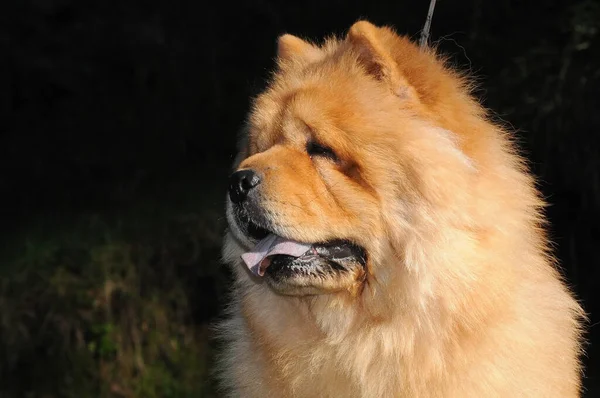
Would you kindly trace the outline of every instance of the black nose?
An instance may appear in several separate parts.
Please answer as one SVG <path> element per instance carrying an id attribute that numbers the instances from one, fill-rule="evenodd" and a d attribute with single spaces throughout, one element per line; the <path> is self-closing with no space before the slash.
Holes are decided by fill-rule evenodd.
<path id="1" fill-rule="evenodd" d="M 260 183 L 260 179 L 258 175 L 252 170 L 241 170 L 232 174 L 230 178 L 229 193 L 230 198 L 233 203 L 238 204 L 242 202 L 246 199 L 249 192 Z"/>

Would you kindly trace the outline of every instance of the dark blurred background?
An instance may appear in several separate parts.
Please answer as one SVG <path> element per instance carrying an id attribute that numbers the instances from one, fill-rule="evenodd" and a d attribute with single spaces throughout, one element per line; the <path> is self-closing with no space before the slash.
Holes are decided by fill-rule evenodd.
<path id="1" fill-rule="evenodd" d="M 317 40 L 331 33 L 341 34 L 360 16 L 396 29 L 417 39 L 428 9 L 428 1 L 315 1 L 277 2 L 268 0 L 205 2 L 185 0 L 144 1 L 6 0 L 0 2 L 0 220 L 0 397 L 215 397 L 209 375 L 214 348 L 207 325 L 220 313 L 230 276 L 219 261 L 226 179 L 235 146 L 235 135 L 243 122 L 250 97 L 259 91 L 273 66 L 276 37 L 286 31 Z M 588 397 L 600 396 L 598 365 L 598 284 L 600 188 L 600 1 L 439 0 L 434 14 L 431 39 L 456 67 L 470 71 L 478 78 L 480 99 L 514 129 L 550 203 L 551 235 L 567 279 L 591 316 L 585 383 Z"/>

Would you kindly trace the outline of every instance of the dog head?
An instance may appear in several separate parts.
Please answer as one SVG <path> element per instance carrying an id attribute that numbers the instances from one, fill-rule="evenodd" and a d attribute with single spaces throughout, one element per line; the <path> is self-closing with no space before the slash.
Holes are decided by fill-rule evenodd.
<path id="1" fill-rule="evenodd" d="M 357 22 L 343 40 L 331 40 L 319 47 L 290 35 L 281 36 L 278 46 L 278 68 L 268 88 L 255 99 L 231 178 L 227 201 L 228 237 L 228 259 L 235 261 L 242 256 L 249 269 L 257 276 L 263 276 L 270 287 L 279 293 L 291 295 L 310 295 L 346 291 L 356 294 L 370 278 L 383 277 L 392 271 L 384 269 L 385 258 L 399 258 L 403 243 L 416 236 L 419 220 L 427 218 L 431 206 L 455 206 L 466 201 L 462 192 L 473 164 L 458 147 L 457 137 L 446 129 L 453 123 L 442 116 L 455 110 L 443 109 L 441 97 L 449 102 L 461 91 L 448 82 L 444 70 L 412 43 L 386 28 L 378 28 L 366 22 Z"/>

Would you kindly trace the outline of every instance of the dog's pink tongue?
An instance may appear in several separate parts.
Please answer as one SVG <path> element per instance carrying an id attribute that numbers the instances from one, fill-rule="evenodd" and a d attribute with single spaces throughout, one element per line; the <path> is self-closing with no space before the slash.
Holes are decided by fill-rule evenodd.
<path id="1" fill-rule="evenodd" d="M 287 255 L 295 257 L 300 257 L 310 249 L 311 245 L 306 244 L 286 239 L 273 234 L 270 234 L 259 242 L 250 252 L 245 253 L 241 256 L 247 267 L 256 275 L 263 276 L 266 269 L 270 265 L 270 260 L 268 257 L 279 254 Z"/>

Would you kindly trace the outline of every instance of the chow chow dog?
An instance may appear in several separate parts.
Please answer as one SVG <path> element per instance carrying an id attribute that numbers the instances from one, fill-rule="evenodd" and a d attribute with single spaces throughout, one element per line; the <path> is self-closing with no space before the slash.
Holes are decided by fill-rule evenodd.
<path id="1" fill-rule="evenodd" d="M 580 353 L 583 312 L 559 275 L 544 232 L 543 201 L 508 132 L 493 122 L 472 94 L 468 78 L 450 68 L 429 48 L 421 48 L 387 28 L 359 20 L 343 38 L 332 38 L 317 46 L 287 33 L 278 39 L 277 68 L 267 89 L 254 99 L 231 178 L 226 207 L 228 226 L 222 256 L 232 267 L 235 279 L 228 319 L 217 328 L 225 342 L 218 372 L 227 397 L 574 397 L 580 395 Z"/>

